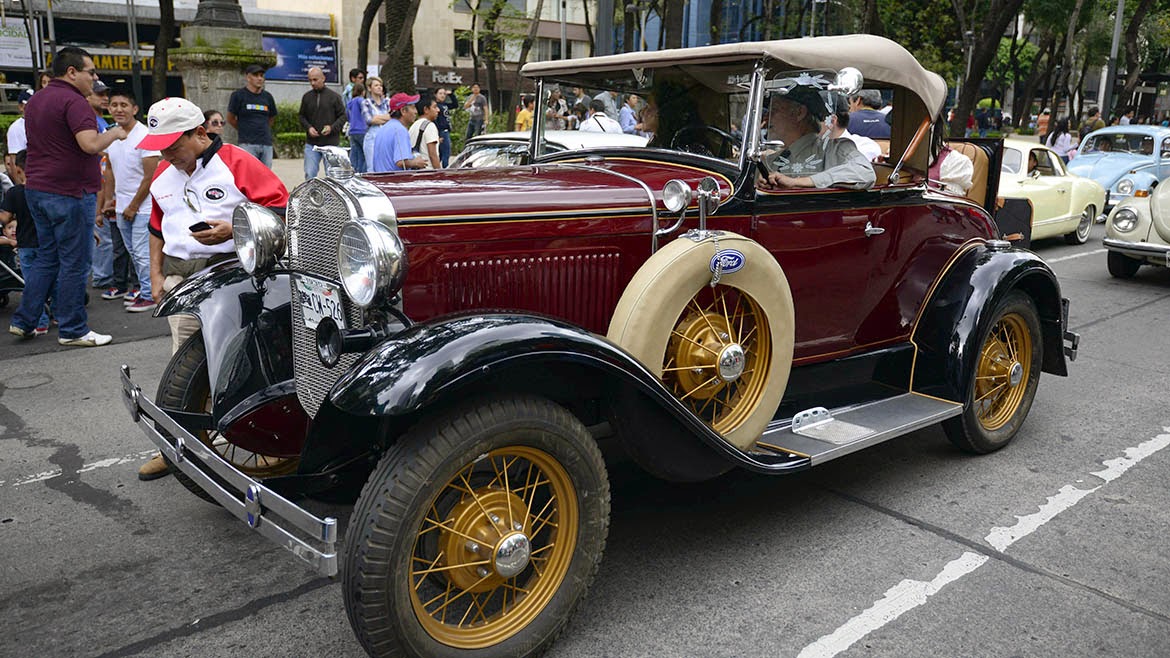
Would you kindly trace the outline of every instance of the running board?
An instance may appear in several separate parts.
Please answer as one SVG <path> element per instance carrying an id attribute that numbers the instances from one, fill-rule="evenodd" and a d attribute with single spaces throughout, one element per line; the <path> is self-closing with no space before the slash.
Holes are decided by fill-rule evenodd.
<path id="1" fill-rule="evenodd" d="M 801 412 L 789 420 L 771 424 L 757 442 L 755 448 L 809 458 L 813 466 L 934 424 L 962 413 L 962 404 L 910 393 L 894 397 L 830 412 L 820 407 Z"/>

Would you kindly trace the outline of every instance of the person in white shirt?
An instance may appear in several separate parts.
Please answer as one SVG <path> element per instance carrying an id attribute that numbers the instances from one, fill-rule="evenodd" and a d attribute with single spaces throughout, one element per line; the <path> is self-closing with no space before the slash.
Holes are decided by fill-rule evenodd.
<path id="1" fill-rule="evenodd" d="M 579 131 L 589 132 L 612 133 L 619 134 L 623 133 L 620 123 L 607 115 L 605 103 L 601 100 L 595 98 L 590 103 L 590 109 L 589 116 L 580 123 Z"/>
<path id="2" fill-rule="evenodd" d="M 408 132 L 414 157 L 421 157 L 426 163 L 425 169 L 441 169 L 442 167 L 438 148 L 440 139 L 435 121 L 440 113 L 435 97 L 426 97 L 416 103 L 419 113 L 419 118 L 411 124 Z"/>
<path id="3" fill-rule="evenodd" d="M 23 90 L 20 95 L 18 101 L 18 108 L 21 116 L 10 125 L 6 133 L 7 145 L 5 164 L 9 178 L 15 180 L 14 165 L 14 158 L 16 153 L 27 149 L 27 140 L 24 115 L 25 105 L 33 93 L 29 90 Z"/>
<path id="4" fill-rule="evenodd" d="M 139 281 L 139 296 L 126 307 L 129 312 L 152 311 L 158 305 L 152 294 L 150 270 L 150 241 L 149 226 L 152 207 L 150 196 L 150 185 L 161 156 L 159 151 L 139 150 L 138 146 L 149 130 L 135 119 L 139 109 L 132 95 L 124 91 L 115 91 L 110 96 L 109 109 L 114 120 L 126 133 L 126 137 L 115 141 L 106 149 L 110 166 L 106 169 L 104 187 L 112 188 L 103 211 L 108 218 L 112 213 L 116 220 L 116 225 L 129 252 Z"/>
<path id="5" fill-rule="evenodd" d="M 830 114 L 827 122 L 828 128 L 825 134 L 831 139 L 843 138 L 851 140 L 862 154 L 872 162 L 876 162 L 882 155 L 881 147 L 871 138 L 854 134 L 848 131 L 850 112 L 845 109 Z"/>

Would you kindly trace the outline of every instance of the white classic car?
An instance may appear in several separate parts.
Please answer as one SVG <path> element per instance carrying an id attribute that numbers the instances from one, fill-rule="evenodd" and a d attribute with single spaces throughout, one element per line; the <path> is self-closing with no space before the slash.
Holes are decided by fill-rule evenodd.
<path id="1" fill-rule="evenodd" d="M 469 140 L 462 151 L 451 161 L 450 169 L 464 168 L 503 167 L 527 164 L 529 160 L 529 145 L 531 134 L 527 131 L 516 131 L 478 135 Z M 548 130 L 543 133 L 545 141 L 544 152 L 575 151 L 611 147 L 644 147 L 648 141 L 645 136 L 620 133 L 606 133 L 570 130 Z"/>
<path id="2" fill-rule="evenodd" d="M 1100 184 L 1091 179 L 1078 176 L 1069 172 L 1062 160 L 1054 151 L 1038 143 L 1017 139 L 1005 139 L 998 192 L 1000 197 L 1029 199 L 1033 207 L 1031 240 L 1048 238 L 1063 235 L 1068 244 L 1082 244 L 1087 242 L 1095 217 L 1105 209 L 1106 191 Z"/>
<path id="3" fill-rule="evenodd" d="M 1170 267 L 1170 185 L 1162 184 L 1150 190 L 1135 190 L 1133 196 L 1124 200 L 1113 209 L 1106 224 L 1106 236 L 1103 242 L 1108 251 L 1107 262 L 1110 275 L 1120 278 L 1132 278 L 1143 264 Z"/>

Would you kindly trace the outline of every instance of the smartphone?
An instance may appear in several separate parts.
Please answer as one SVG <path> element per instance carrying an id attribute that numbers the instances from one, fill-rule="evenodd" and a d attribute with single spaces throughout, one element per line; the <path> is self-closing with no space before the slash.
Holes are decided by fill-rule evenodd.
<path id="1" fill-rule="evenodd" d="M 199 221 L 189 226 L 189 230 L 193 233 L 198 232 L 205 231 L 209 230 L 213 228 L 211 225 L 204 221 Z"/>

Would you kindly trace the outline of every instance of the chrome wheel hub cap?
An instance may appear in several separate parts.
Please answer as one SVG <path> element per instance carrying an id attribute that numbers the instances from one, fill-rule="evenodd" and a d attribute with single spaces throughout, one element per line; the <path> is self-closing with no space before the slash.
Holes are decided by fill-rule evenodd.
<path id="1" fill-rule="evenodd" d="M 497 574 L 504 578 L 511 578 L 521 573 L 528 565 L 531 554 L 531 544 L 529 538 L 521 532 L 516 532 L 503 537 L 494 549 L 493 565 Z"/>
<path id="2" fill-rule="evenodd" d="M 718 360 L 718 372 L 721 379 L 726 382 L 731 382 L 739 378 L 745 369 L 746 357 L 744 350 L 739 344 L 733 343 L 723 349 L 720 353 Z"/>
<path id="3" fill-rule="evenodd" d="M 1011 387 L 1017 386 L 1023 380 L 1024 369 L 1021 363 L 1017 362 L 1014 362 L 1009 369 L 1009 383 Z"/>

